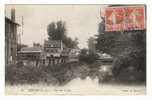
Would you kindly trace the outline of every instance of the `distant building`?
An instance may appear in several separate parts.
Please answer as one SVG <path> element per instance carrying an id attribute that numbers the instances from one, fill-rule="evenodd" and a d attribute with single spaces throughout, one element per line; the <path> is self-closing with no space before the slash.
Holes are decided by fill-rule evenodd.
<path id="1" fill-rule="evenodd" d="M 101 64 L 106 64 L 110 63 L 111 64 L 112 63 L 114 59 L 110 54 L 98 52 L 97 54 L 98 56 L 98 60 L 96 60 L 103 63 Z"/>
<path id="2" fill-rule="evenodd" d="M 68 50 L 67 52 L 68 49 L 67 48 L 61 40 L 47 40 L 49 41 L 45 41 L 44 44 L 44 52 L 46 52 L 48 57 L 49 56 L 52 57 L 50 56 L 55 57 L 68 56 Z"/>
<path id="3" fill-rule="evenodd" d="M 96 50 L 96 45 L 95 47 L 96 41 L 94 37 L 90 37 L 88 40 L 88 47 L 89 51 L 94 52 L 95 54 Z"/>
<path id="4" fill-rule="evenodd" d="M 22 51 L 18 51 L 18 61 L 21 62 L 19 61 L 23 62 L 24 65 L 30 65 L 34 66 L 45 65 L 52 65 L 64 63 L 76 61 L 78 61 L 78 56 L 80 52 L 80 50 L 77 46 L 77 48 L 67 48 L 61 40 L 46 40 L 48 41 L 44 41 L 44 45 L 43 46 L 39 45 L 35 45 L 34 43 L 33 47 L 25 47 L 20 50 Z"/>
<path id="5" fill-rule="evenodd" d="M 5 17 L 5 63 L 8 64 L 15 64 L 17 60 L 17 28 L 19 25 L 19 24 L 15 22 L 15 9 L 11 9 L 11 19 L 7 17 Z"/>
<path id="6" fill-rule="evenodd" d="M 48 40 L 44 42 L 44 56 L 45 60 L 47 63 L 48 64 L 54 64 L 63 63 L 67 62 L 69 50 L 61 40 Z"/>
<path id="7" fill-rule="evenodd" d="M 20 50 L 22 51 L 18 51 L 18 60 L 19 62 L 22 61 L 24 65 L 28 65 L 26 64 L 36 66 L 40 65 L 40 64 L 42 60 L 43 48 L 39 46 L 35 46 L 33 47 L 25 47 Z"/>
<path id="8" fill-rule="evenodd" d="M 39 43 L 33 43 L 33 47 L 41 47 L 43 46 Z"/>
<path id="9" fill-rule="evenodd" d="M 68 62 L 75 62 L 79 61 L 79 59 L 80 49 L 77 47 L 73 48 L 69 48 L 69 51 Z"/>
<path id="10" fill-rule="evenodd" d="M 50 57 L 48 56 L 52 57 L 50 56 L 55 57 L 59 56 L 57 57 L 59 57 L 61 53 L 62 48 L 63 49 L 61 45 L 62 45 L 60 41 L 58 40 L 50 40 L 46 41 L 45 39 L 44 44 L 44 51 L 45 51 L 47 56 Z"/>

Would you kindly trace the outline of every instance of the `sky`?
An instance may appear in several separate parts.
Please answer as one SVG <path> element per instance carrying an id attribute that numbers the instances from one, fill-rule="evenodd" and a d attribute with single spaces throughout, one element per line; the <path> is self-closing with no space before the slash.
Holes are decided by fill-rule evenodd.
<path id="1" fill-rule="evenodd" d="M 13 6 L 15 8 L 16 22 L 18 22 L 20 25 L 22 22 L 22 15 L 24 19 L 23 21 L 24 23 L 23 30 L 24 30 L 22 35 L 21 38 L 21 43 L 31 46 L 33 45 L 33 42 L 37 42 L 43 45 L 45 38 L 46 40 L 48 36 L 47 33 L 47 25 L 52 22 L 56 22 L 60 20 L 65 21 L 66 23 L 67 35 L 73 39 L 76 37 L 78 38 L 80 48 L 87 48 L 88 46 L 87 41 L 89 38 L 89 37 L 93 36 L 98 33 L 98 25 L 101 21 L 100 15 L 101 16 L 103 11 L 106 6 L 107 5 L 6 5 L 5 10 L 5 12 L 6 16 L 10 18 L 10 10 Z M 18 34 L 21 33 L 22 33 L 22 27 L 21 25 L 18 29 Z"/>

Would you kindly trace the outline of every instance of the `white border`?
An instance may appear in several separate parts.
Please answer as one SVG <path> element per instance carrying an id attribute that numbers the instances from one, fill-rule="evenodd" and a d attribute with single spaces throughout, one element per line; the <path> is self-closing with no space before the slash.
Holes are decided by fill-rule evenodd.
<path id="1" fill-rule="evenodd" d="M 4 5 L 0 4 L 0 94 L 3 94 L 4 92 L 4 73 L 5 75 L 4 70 L 4 64 L 5 60 L 4 55 L 5 55 L 4 50 L 5 47 L 4 46 L 5 42 L 4 44 L 5 39 L 4 41 L 5 37 L 4 39 L 4 28 L 5 30 L 4 25 L 4 12 L 3 8 L 4 10 Z"/>
<path id="2" fill-rule="evenodd" d="M 4 4 L 146 4 L 147 6 L 147 96 L 138 96 L 138 99 L 150 99 L 150 96 L 152 96 L 152 61 L 152 43 L 151 45 L 152 39 L 151 40 L 152 34 L 152 30 L 151 32 L 152 27 L 151 25 L 152 21 L 152 17 L 151 13 L 152 9 L 151 0 L 21 0 L 2 0 L 4 1 L 0 1 L 0 37 L 1 44 L 0 45 L 0 93 L 3 97 L 4 100 L 4 59 L 4 39 Z M 54 96 L 56 97 L 52 96 L 54 97 L 50 99 L 61 99 L 63 100 L 68 98 L 71 99 L 83 99 L 83 97 L 79 96 L 69 96 L 71 97 L 63 96 Z M 94 96 L 93 97 L 87 96 L 86 100 L 87 99 L 91 100 L 92 99 L 114 99 L 113 96 L 102 96 L 102 98 Z M 137 97 L 128 96 L 126 97 L 119 96 L 115 99 L 127 99 L 125 100 L 132 99 L 137 99 Z M 49 96 L 44 96 L 46 97 L 40 96 L 38 97 L 34 96 L 35 97 L 39 100 L 44 99 L 49 99 Z M 22 100 L 20 99 L 24 99 L 26 100 L 30 98 L 28 97 L 18 96 L 19 97 L 13 99 L 15 99 Z M 5 99 L 12 99 L 12 96 L 8 97 L 5 97 Z"/>

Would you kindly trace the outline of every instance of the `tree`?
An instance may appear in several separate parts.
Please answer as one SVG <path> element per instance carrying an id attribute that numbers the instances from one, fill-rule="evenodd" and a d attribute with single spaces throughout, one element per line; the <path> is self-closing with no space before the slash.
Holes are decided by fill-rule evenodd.
<path id="1" fill-rule="evenodd" d="M 86 62 L 84 63 L 90 64 L 94 63 L 98 58 L 98 55 L 93 52 L 91 52 L 88 50 L 84 48 L 85 49 L 82 49 L 79 57 L 79 61 Z"/>
<path id="2" fill-rule="evenodd" d="M 37 43 L 33 42 L 33 47 L 41 47 L 43 46 L 39 43 Z"/>
<path id="3" fill-rule="evenodd" d="M 59 21 L 55 23 L 54 22 L 50 23 L 47 28 L 48 36 L 49 36 L 48 39 L 51 40 L 62 40 L 65 45 L 69 48 L 73 48 L 77 46 L 78 44 L 78 39 L 72 40 L 72 38 L 68 37 L 66 33 L 66 29 L 65 22 L 61 21 Z"/>
<path id="4" fill-rule="evenodd" d="M 49 36 L 49 40 L 62 40 L 65 36 L 66 35 L 65 22 L 59 21 L 56 23 L 53 22 L 48 25 L 47 30 Z"/>
<path id="5" fill-rule="evenodd" d="M 65 37 L 64 39 L 63 37 L 63 43 L 65 43 L 67 47 L 72 48 L 76 48 L 78 45 L 78 38 L 77 40 L 73 40 L 69 37 Z"/>
<path id="6" fill-rule="evenodd" d="M 101 20 L 103 21 L 99 23 L 96 48 L 101 51 L 112 55 L 114 57 L 113 72 L 114 76 L 118 78 L 123 76 L 122 73 L 125 74 L 126 72 L 126 78 L 132 77 L 136 77 L 139 76 L 139 72 L 141 74 L 142 71 L 142 76 L 146 76 L 146 30 L 141 30 L 118 32 L 105 32 L 104 29 L 104 20 Z M 134 73 L 132 74 L 131 75 L 128 71 L 128 67 L 129 68 L 132 67 Z M 136 79 L 139 80 L 144 80 L 147 78 L 143 77 L 141 78 L 143 79 Z M 124 77 L 120 79 L 125 79 Z M 135 73 L 136 72 L 138 73 Z"/>
<path id="7" fill-rule="evenodd" d="M 17 44 L 17 51 L 19 51 L 24 47 L 28 47 L 28 45 L 22 44 Z"/>

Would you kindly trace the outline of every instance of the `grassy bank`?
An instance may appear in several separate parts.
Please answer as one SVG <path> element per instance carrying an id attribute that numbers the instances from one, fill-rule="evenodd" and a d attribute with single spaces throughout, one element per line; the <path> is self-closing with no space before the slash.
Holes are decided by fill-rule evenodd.
<path id="1" fill-rule="evenodd" d="M 66 63 L 61 65 L 47 66 L 38 66 L 40 67 L 32 66 L 10 65 L 6 66 L 5 71 L 5 79 L 7 84 L 27 84 L 44 83 L 48 84 L 57 85 L 61 86 L 66 84 L 72 80 L 76 78 L 86 79 L 87 75 L 88 76 L 92 79 L 98 78 L 100 83 L 106 82 L 119 84 L 120 83 L 131 84 L 135 83 L 139 84 L 139 82 L 141 83 L 145 83 L 145 81 L 137 81 L 141 78 L 144 77 L 142 73 L 138 73 L 134 71 L 130 71 L 124 70 L 125 71 L 120 73 L 122 74 L 117 77 L 113 76 L 113 75 L 109 77 L 110 76 L 104 75 L 103 77 L 103 73 L 100 72 L 100 68 L 102 64 L 97 62 L 91 64 L 87 64 L 83 62 L 73 62 L 71 63 Z M 135 75 L 139 77 L 134 77 Z M 103 79 L 104 77 L 104 81 Z"/>
<path id="2" fill-rule="evenodd" d="M 73 79 L 77 77 L 80 77 L 81 79 L 85 79 L 86 77 L 90 75 L 91 76 L 96 76 L 92 74 L 95 72 L 92 72 L 96 70 L 93 68 L 89 68 L 85 63 L 79 62 L 71 62 L 73 63 L 68 63 L 60 65 L 48 66 L 42 66 L 38 67 L 34 66 L 26 66 L 10 65 L 6 66 L 5 73 L 5 77 L 6 83 L 11 84 L 32 84 L 40 82 L 44 82 L 49 84 L 58 85 L 63 85 L 67 83 Z M 94 70 L 90 70 L 90 69 L 94 69 Z"/>

